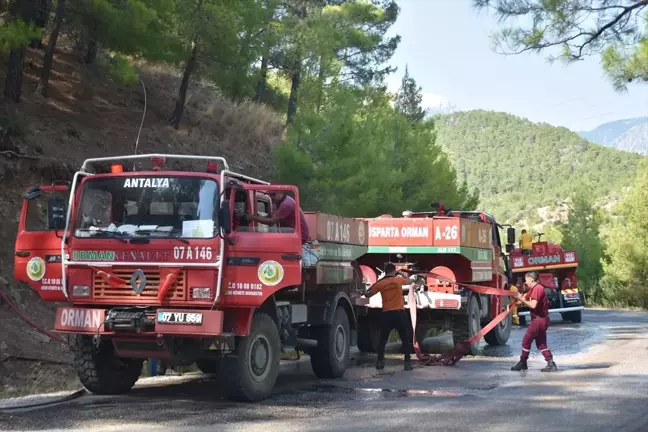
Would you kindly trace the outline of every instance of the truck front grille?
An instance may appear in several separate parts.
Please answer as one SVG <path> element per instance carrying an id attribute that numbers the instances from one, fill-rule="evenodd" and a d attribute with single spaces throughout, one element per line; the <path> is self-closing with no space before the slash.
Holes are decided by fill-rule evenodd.
<path id="1" fill-rule="evenodd" d="M 158 288 L 160 283 L 160 273 L 159 269 L 143 269 L 147 282 L 144 291 L 140 294 L 136 294 L 130 285 L 130 279 L 137 268 L 113 268 L 109 273 L 126 281 L 126 284 L 118 287 L 114 287 L 110 285 L 95 273 L 93 280 L 93 287 L 94 299 L 99 300 L 123 300 L 128 299 L 129 303 L 144 303 L 148 304 L 152 302 L 157 303 Z M 179 301 L 186 300 L 186 271 L 181 271 L 178 275 L 175 281 L 166 297 L 166 301 Z"/>

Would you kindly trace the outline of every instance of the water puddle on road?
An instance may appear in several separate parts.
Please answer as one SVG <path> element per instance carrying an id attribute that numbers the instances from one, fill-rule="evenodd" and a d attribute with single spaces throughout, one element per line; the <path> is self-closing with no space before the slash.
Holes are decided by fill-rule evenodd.
<path id="1" fill-rule="evenodd" d="M 372 400 L 391 399 L 413 397 L 432 397 L 439 398 L 458 397 L 467 396 L 464 394 L 450 391 L 419 389 L 401 389 L 381 388 L 351 387 L 339 386 L 328 384 L 317 384 L 300 389 L 298 393 L 289 394 L 285 393 L 278 395 L 281 399 L 288 398 L 303 402 L 316 401 L 320 402 L 324 400 L 332 401 L 337 400 Z"/>

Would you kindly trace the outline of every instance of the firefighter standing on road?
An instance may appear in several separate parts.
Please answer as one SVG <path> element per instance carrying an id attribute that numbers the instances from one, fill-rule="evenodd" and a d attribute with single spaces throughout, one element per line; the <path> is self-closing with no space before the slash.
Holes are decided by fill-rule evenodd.
<path id="1" fill-rule="evenodd" d="M 404 357 L 404 370 L 408 371 L 412 370 L 411 359 L 411 355 L 413 352 L 413 338 L 411 321 L 404 304 L 403 286 L 408 285 L 412 283 L 412 278 L 406 278 L 400 271 L 397 275 L 395 264 L 389 263 L 384 268 L 385 274 L 384 278 L 376 282 L 368 291 L 366 295 L 368 298 L 380 293 L 382 298 L 381 328 L 379 345 L 377 349 L 378 358 L 376 364 L 376 369 L 381 371 L 384 367 L 384 353 L 391 329 L 397 329 L 402 342 Z"/>
<path id="2" fill-rule="evenodd" d="M 531 321 L 523 338 L 522 345 L 522 353 L 519 362 L 510 369 L 514 371 L 528 370 L 527 361 L 532 343 L 535 339 L 538 348 L 547 362 L 547 366 L 540 370 L 544 372 L 552 372 L 557 370 L 557 367 L 553 360 L 553 356 L 547 345 L 547 329 L 550 322 L 548 310 L 549 310 L 549 303 L 545 292 L 545 288 L 538 282 L 538 276 L 537 272 L 528 272 L 525 276 L 525 282 L 529 292 L 525 295 L 519 293 L 515 298 L 530 308 Z"/>

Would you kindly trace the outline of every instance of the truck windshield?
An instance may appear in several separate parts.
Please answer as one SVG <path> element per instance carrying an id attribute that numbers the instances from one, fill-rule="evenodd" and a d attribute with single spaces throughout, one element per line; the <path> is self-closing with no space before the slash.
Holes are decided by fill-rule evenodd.
<path id="1" fill-rule="evenodd" d="M 218 184 L 212 179 L 194 177 L 146 176 L 116 176 L 100 178 L 88 178 L 83 185 L 74 227 L 76 237 L 95 237 L 128 238 L 138 236 L 146 237 L 177 238 L 214 238 L 218 232 L 218 223 L 217 219 L 219 203 Z"/>

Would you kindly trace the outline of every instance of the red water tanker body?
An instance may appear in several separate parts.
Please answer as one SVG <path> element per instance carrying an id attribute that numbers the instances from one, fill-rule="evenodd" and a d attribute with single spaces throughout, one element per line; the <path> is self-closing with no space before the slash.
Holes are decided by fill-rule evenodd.
<path id="1" fill-rule="evenodd" d="M 397 218 L 387 215 L 368 220 L 368 253 L 358 260 L 367 286 L 379 278 L 378 273 L 385 263 L 390 262 L 423 278 L 422 284 L 417 282 L 415 295 L 417 311 L 416 337 L 420 345 L 431 329 L 452 331 L 456 343 L 471 337 L 508 306 L 508 298 L 477 294 L 452 282 L 471 283 L 501 289 L 509 289 L 510 262 L 502 247 L 500 227 L 493 217 L 483 212 L 467 211 L 447 211 L 442 204 L 434 204 L 435 211 L 429 212 L 403 212 L 402 217 Z M 379 310 L 382 306 L 380 296 L 373 296 L 358 318 L 358 347 L 363 351 L 370 352 L 375 351 L 378 335 Z M 486 342 L 495 346 L 507 343 L 511 328 L 510 316 L 485 336 Z M 511 227 L 507 231 L 508 244 L 505 249 L 512 249 L 515 241 L 515 231 Z M 478 354 L 478 342 L 471 347 L 471 354 Z M 404 291 L 406 307 L 413 307 L 407 303 L 409 286 Z"/>

